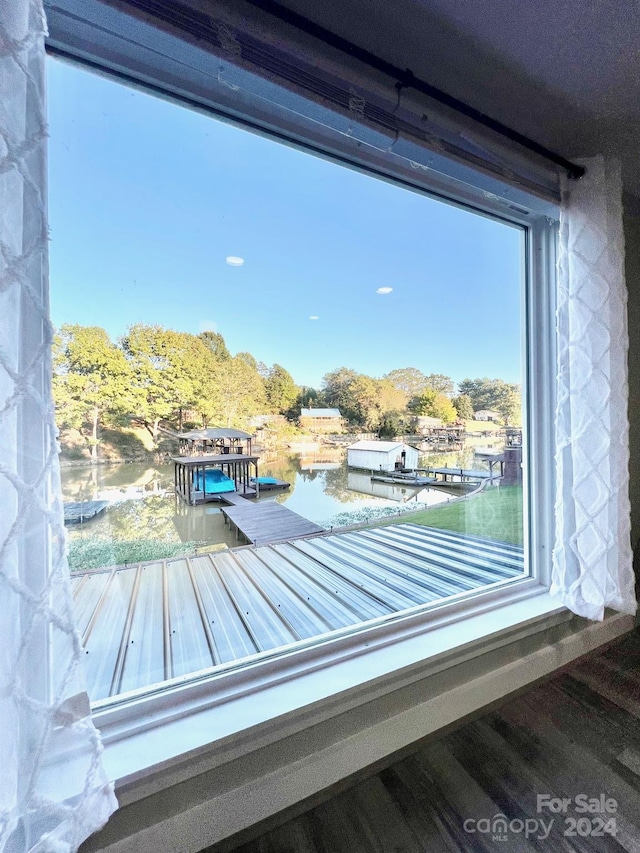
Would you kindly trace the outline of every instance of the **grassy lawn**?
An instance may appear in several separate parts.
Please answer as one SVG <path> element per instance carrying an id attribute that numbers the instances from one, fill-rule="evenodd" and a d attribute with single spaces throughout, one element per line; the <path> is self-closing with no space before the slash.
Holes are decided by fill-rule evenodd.
<path id="1" fill-rule="evenodd" d="M 70 571 L 77 571 L 156 560 L 160 560 L 194 553 L 198 547 L 205 543 L 195 542 L 178 543 L 150 540 L 134 540 L 118 541 L 95 537 L 75 540 L 70 542 L 68 558 Z"/>
<path id="2" fill-rule="evenodd" d="M 438 528 L 453 530 L 499 541 L 520 545 L 523 541 L 523 525 L 522 485 L 493 488 L 467 499 L 429 509 L 419 513 L 382 522 L 377 526 L 407 522 Z"/>

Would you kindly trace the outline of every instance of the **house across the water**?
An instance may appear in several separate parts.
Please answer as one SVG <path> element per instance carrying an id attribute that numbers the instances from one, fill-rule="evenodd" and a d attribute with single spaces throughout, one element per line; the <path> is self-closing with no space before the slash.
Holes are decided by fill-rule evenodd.
<path id="1" fill-rule="evenodd" d="M 485 409 L 483 410 L 479 410 L 474 412 L 474 420 L 479 421 L 485 421 L 492 422 L 497 421 L 501 419 L 500 413 L 495 410 Z"/>
<path id="2" fill-rule="evenodd" d="M 336 408 L 302 408 L 300 416 L 300 424 L 302 428 L 307 429 L 313 432 L 324 433 L 338 433 L 342 432 L 344 425 L 344 420 L 341 415 L 340 410 Z"/>
<path id="3" fill-rule="evenodd" d="M 430 416 L 422 415 L 416 417 L 416 429 L 419 434 L 427 434 L 433 429 L 441 427 L 443 423 L 442 419 Z"/>
<path id="4" fill-rule="evenodd" d="M 419 461 L 419 452 L 417 448 L 403 442 L 395 441 L 361 440 L 349 446 L 347 450 L 347 459 L 349 467 L 375 471 L 383 471 L 390 472 L 405 468 L 414 469 L 418 467 Z"/>

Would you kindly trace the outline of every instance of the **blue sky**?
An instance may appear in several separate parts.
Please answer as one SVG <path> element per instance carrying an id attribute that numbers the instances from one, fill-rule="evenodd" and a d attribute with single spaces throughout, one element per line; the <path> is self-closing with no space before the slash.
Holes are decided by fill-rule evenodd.
<path id="1" fill-rule="evenodd" d="M 143 322 L 195 333 L 211 328 L 222 334 L 231 352 L 248 351 L 266 364 L 281 363 L 298 383 L 319 387 L 324 373 L 343 365 L 375 377 L 407 365 L 460 379 L 487 376 L 520 382 L 520 231 L 339 166 L 142 93 L 55 60 L 48 61 L 51 305 L 53 322 L 103 326 L 115 341 L 131 323 Z M 243 258 L 243 266 L 229 266 L 228 256 Z M 375 292 L 381 287 L 394 289 L 385 295 Z"/>

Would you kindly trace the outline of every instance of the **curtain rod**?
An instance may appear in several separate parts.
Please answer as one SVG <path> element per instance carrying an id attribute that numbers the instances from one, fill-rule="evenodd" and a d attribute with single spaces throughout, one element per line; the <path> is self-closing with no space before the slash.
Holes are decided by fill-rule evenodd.
<path id="1" fill-rule="evenodd" d="M 319 25 L 301 15 L 282 6 L 274 0 L 246 0 L 249 4 L 310 35 L 330 46 L 348 54 L 368 66 L 396 80 L 396 87 L 399 91 L 403 88 L 412 88 L 424 94 L 561 167 L 566 170 L 568 178 L 578 180 L 585 174 L 585 168 L 568 160 L 529 138 L 454 97 L 446 93 L 414 75 L 411 70 L 400 68 Z"/>

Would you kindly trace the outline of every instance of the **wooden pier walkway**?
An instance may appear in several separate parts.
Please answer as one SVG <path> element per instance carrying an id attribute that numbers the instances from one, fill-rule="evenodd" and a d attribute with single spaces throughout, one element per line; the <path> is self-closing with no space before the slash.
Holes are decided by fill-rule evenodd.
<path id="1" fill-rule="evenodd" d="M 304 518 L 281 504 L 271 501 L 260 503 L 250 503 L 241 497 L 233 506 L 221 507 L 226 521 L 230 522 L 236 528 L 236 532 L 240 534 L 251 544 L 266 544 L 279 541 L 290 540 L 326 532 L 324 528 Z M 225 500 L 234 493 L 228 493 L 224 495 Z"/>
<path id="2" fill-rule="evenodd" d="M 218 494 L 218 499 L 229 506 L 251 506 L 247 502 L 248 497 L 256 497 L 256 492 L 245 494 L 236 491 L 234 492 L 227 492 Z"/>
<path id="3" fill-rule="evenodd" d="M 414 474 L 396 473 L 391 472 L 386 474 L 375 474 L 371 476 L 371 482 L 377 482 L 408 485 L 412 486 L 429 486 L 436 482 L 434 478 L 430 477 L 425 477 Z"/>
<path id="4" fill-rule="evenodd" d="M 108 506 L 108 501 L 102 500 L 95 501 L 64 502 L 64 525 L 82 523 L 95 517 L 102 512 Z"/>
<path id="5" fill-rule="evenodd" d="M 448 477 L 455 478 L 460 478 L 460 481 L 494 479 L 498 479 L 499 475 L 483 470 L 476 470 L 446 467 L 429 469 L 427 470 L 435 476 L 433 477 L 441 476 L 445 483 Z"/>

